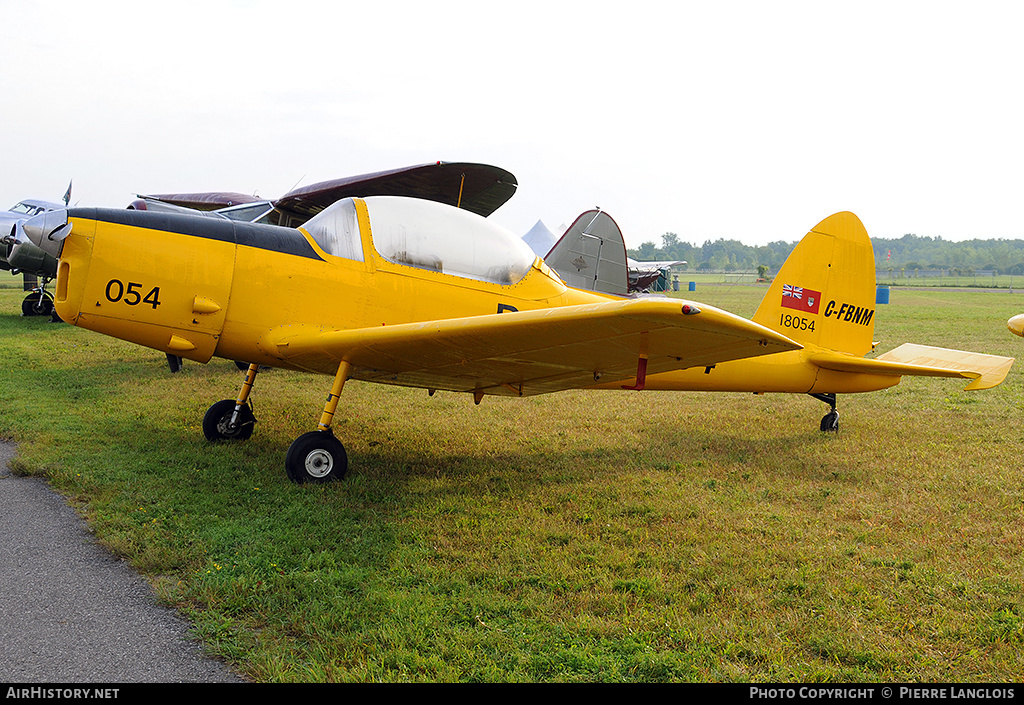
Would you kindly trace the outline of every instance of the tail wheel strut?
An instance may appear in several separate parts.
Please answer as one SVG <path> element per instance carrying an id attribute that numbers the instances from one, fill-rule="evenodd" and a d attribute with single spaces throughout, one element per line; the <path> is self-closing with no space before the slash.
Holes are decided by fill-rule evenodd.
<path id="1" fill-rule="evenodd" d="M 823 432 L 837 432 L 839 425 L 839 415 L 836 407 L 837 401 L 836 395 L 832 393 L 825 394 L 821 393 L 813 393 L 809 395 L 829 405 L 831 410 L 822 418 L 819 429 Z"/>

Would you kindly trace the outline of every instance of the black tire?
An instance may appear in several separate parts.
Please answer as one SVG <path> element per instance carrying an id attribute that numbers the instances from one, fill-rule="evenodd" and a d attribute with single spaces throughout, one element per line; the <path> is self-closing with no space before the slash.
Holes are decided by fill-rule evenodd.
<path id="1" fill-rule="evenodd" d="M 820 425 L 820 430 L 823 432 L 837 432 L 839 424 L 837 412 L 833 410 L 826 414 L 822 419 Z"/>
<path id="2" fill-rule="evenodd" d="M 24 299 L 22 305 L 22 316 L 50 316 L 53 311 L 53 303 L 51 298 L 45 294 L 33 292 Z"/>
<path id="3" fill-rule="evenodd" d="M 295 483 L 324 483 L 341 480 L 347 472 L 348 466 L 347 455 L 343 446 L 330 431 L 313 431 L 300 436 L 291 445 L 287 453 L 285 463 L 289 478 Z"/>
<path id="4" fill-rule="evenodd" d="M 231 398 L 214 403 L 208 410 L 204 417 L 203 424 L 203 432 L 208 441 L 227 440 L 245 440 L 251 437 L 255 422 L 255 417 L 248 402 L 240 411 L 237 423 L 233 428 L 229 424 L 237 402 Z"/>

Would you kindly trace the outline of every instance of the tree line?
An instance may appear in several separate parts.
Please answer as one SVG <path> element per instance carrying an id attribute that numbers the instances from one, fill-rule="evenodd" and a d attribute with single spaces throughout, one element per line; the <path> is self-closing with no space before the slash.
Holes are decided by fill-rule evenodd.
<path id="1" fill-rule="evenodd" d="M 872 238 L 876 267 L 881 270 L 890 269 L 911 272 L 915 270 L 945 270 L 965 274 L 981 271 L 1019 275 L 1024 274 L 1024 240 L 978 239 L 956 242 L 937 237 L 926 237 L 907 234 L 899 238 Z M 762 266 L 773 272 L 777 272 L 797 243 L 778 241 L 762 245 L 746 245 L 736 240 L 707 240 L 700 245 L 682 241 L 675 233 L 667 232 L 661 236 L 661 247 L 649 241 L 627 252 L 630 257 L 641 261 L 664 260 L 686 260 L 685 270 L 694 271 L 753 271 Z"/>

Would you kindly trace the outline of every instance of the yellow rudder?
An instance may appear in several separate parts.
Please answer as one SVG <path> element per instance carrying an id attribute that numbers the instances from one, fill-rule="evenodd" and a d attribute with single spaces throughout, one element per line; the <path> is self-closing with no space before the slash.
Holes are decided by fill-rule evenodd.
<path id="1" fill-rule="evenodd" d="M 866 230 L 857 216 L 848 212 L 841 212 L 824 219 L 803 237 L 794 249 L 773 281 L 753 318 L 754 321 L 779 332 L 807 346 L 817 346 L 861 357 L 872 350 L 875 307 L 875 267 L 873 250 Z"/>

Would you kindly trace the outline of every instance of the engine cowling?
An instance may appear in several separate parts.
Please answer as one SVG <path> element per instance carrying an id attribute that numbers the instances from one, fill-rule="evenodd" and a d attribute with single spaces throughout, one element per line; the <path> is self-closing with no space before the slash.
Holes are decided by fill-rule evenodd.
<path id="1" fill-rule="evenodd" d="M 56 258 L 33 244 L 28 238 L 22 225 L 22 220 L 15 225 L 13 237 L 6 238 L 5 256 L 8 266 L 13 270 L 34 275 L 45 278 L 52 278 L 56 276 L 58 262 Z"/>

